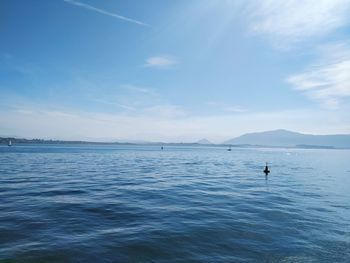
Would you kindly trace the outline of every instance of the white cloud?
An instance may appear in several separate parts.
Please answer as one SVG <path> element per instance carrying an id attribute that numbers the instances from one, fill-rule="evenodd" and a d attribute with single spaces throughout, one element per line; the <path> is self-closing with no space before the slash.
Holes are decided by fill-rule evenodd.
<path id="1" fill-rule="evenodd" d="M 342 100 L 343 99 L 350 96 L 350 47 L 343 43 L 344 44 L 336 44 L 321 48 L 322 59 L 318 63 L 311 66 L 305 70 L 305 72 L 291 76 L 286 80 L 293 85 L 295 89 L 301 91 L 309 97 L 320 102 L 325 106 L 329 108 L 337 108 Z"/>
<path id="2" fill-rule="evenodd" d="M 273 41 L 275 45 L 282 47 L 288 46 L 300 41 L 315 37 L 326 35 L 332 31 L 349 23 L 350 0 L 307 0 L 303 1 L 297 0 L 263 0 L 259 1 L 253 1 L 253 3 L 249 4 L 247 9 L 251 20 L 251 28 L 253 32 L 266 35 Z"/>
<path id="3" fill-rule="evenodd" d="M 65 1 L 67 3 L 84 8 L 88 10 L 94 11 L 98 13 L 112 17 L 117 19 L 122 20 L 139 25 L 144 26 L 149 26 L 149 25 L 143 22 L 133 19 L 126 17 L 98 8 L 95 7 L 81 2 L 73 0 L 62 0 Z"/>
<path id="4" fill-rule="evenodd" d="M 147 67 L 162 68 L 168 68 L 178 63 L 177 59 L 173 58 L 175 57 L 167 56 L 155 56 L 147 59 L 146 62 L 145 66 Z"/>
<path id="5" fill-rule="evenodd" d="M 210 102 L 205 103 L 209 106 L 217 110 L 224 111 L 222 112 L 237 113 L 243 113 L 248 112 L 248 109 L 245 108 L 237 105 L 228 105 L 224 102 L 212 101 L 208 101 Z"/>
<path id="6" fill-rule="evenodd" d="M 328 36 L 336 30 L 350 23 L 350 0 L 307 0 L 303 1 L 295 0 L 287 0 L 283 1 L 273 0 L 263 0 L 247 4 L 247 8 L 252 31 L 270 39 L 275 46 L 284 49 L 288 49 L 299 42 L 308 41 L 318 48 L 319 45 L 319 37 Z M 319 102 L 325 107 L 333 109 L 338 108 L 340 104 L 345 98 L 350 96 L 350 49 L 348 43 L 339 43 L 316 49 L 316 54 L 319 60 L 305 69 L 305 71 L 288 77 L 287 80 L 295 89 L 300 91 L 310 98 Z"/>
<path id="7" fill-rule="evenodd" d="M 229 106 L 223 109 L 227 111 L 229 112 L 238 113 L 243 113 L 248 111 L 247 109 L 237 106 Z"/>

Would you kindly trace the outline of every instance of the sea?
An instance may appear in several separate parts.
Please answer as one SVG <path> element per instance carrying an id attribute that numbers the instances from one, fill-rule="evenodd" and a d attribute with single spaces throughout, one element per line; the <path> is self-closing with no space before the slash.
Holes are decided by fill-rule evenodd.
<path id="1" fill-rule="evenodd" d="M 186 146 L 167 146 L 135 145 L 29 145 L 0 146 L 0 262 L 186 262 L 350 262 L 350 150 L 322 149 L 294 149 L 234 148 L 228 152 L 226 147 Z M 271 172 L 267 178 L 262 171 L 267 161 Z"/>

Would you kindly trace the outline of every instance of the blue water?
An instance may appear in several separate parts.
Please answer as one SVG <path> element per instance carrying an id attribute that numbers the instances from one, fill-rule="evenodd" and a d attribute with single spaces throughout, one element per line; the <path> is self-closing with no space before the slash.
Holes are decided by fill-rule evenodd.
<path id="1" fill-rule="evenodd" d="M 350 150 L 235 149 L 228 153 L 225 148 L 203 147 L 167 147 L 162 151 L 157 146 L 105 146 L 87 145 L 79 146 L 18 145 L 12 147 L 0 146 L 0 262 L 350 262 Z M 267 180 L 262 172 L 266 160 L 270 162 L 271 174 Z"/>

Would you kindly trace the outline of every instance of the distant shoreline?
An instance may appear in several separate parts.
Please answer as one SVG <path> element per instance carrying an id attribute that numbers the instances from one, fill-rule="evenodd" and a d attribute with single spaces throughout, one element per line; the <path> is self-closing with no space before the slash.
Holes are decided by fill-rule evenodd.
<path id="1" fill-rule="evenodd" d="M 225 143 L 219 144 L 211 144 L 189 143 L 175 143 L 153 142 L 141 142 L 137 143 L 129 142 L 105 142 L 83 141 L 77 141 L 55 140 L 33 139 L 29 139 L 10 137 L 0 137 L 0 145 L 7 145 L 10 139 L 14 147 L 17 143 L 17 145 L 128 145 L 159 146 L 191 146 L 196 147 L 200 146 L 209 147 L 221 147 L 244 148 L 266 148 L 279 149 L 283 148 L 288 149 L 350 149 L 350 148 L 344 148 L 329 146 L 300 144 L 293 146 L 287 146 L 265 145 L 241 144 L 229 144 Z"/>

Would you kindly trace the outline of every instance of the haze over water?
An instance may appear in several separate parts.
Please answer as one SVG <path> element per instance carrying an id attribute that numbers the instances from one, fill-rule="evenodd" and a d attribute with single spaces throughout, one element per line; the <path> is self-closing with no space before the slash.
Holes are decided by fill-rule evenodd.
<path id="1" fill-rule="evenodd" d="M 349 262 L 350 258 L 350 150 L 251 149 L 233 148 L 231 152 L 219 147 L 167 147 L 162 151 L 156 146 L 24 145 L 10 147 L 0 146 L 0 262 Z M 262 172 L 266 160 L 270 163 L 271 174 L 267 180 Z"/>

